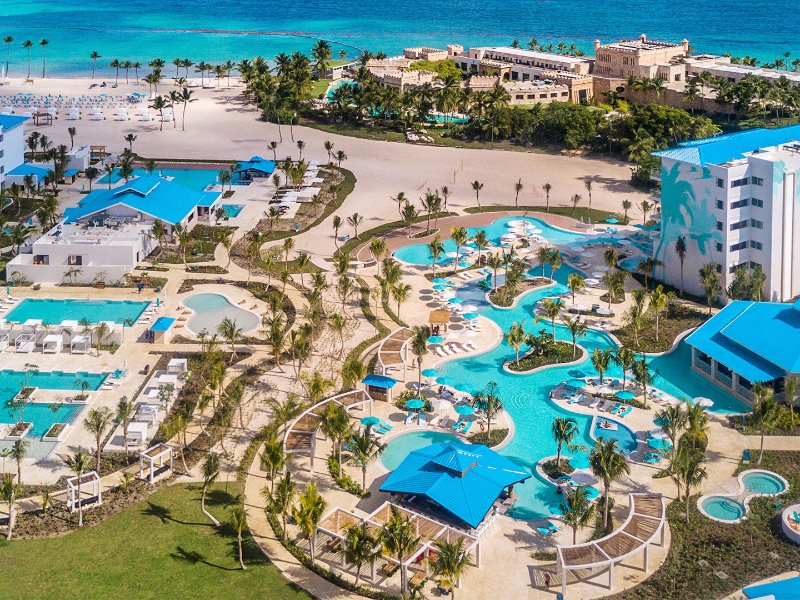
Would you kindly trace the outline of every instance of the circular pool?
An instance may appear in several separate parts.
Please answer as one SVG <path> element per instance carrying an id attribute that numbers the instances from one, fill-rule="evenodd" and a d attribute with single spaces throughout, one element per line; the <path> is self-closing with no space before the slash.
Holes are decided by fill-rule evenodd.
<path id="1" fill-rule="evenodd" d="M 742 519 L 746 515 L 746 510 L 745 506 L 734 499 L 722 496 L 709 496 L 701 502 L 700 506 L 705 513 L 714 519 L 722 521 L 737 521 Z"/>
<path id="2" fill-rule="evenodd" d="M 786 485 L 782 479 L 771 473 L 763 471 L 744 472 L 741 479 L 746 489 L 757 494 L 776 495 L 781 493 L 786 490 Z"/>
<path id="3" fill-rule="evenodd" d="M 191 332 L 198 334 L 204 329 L 211 335 L 218 333 L 218 328 L 225 318 L 235 322 L 237 328 L 241 329 L 241 333 L 245 334 L 257 328 L 260 322 L 260 318 L 257 314 L 234 305 L 224 295 L 213 293 L 202 293 L 187 297 L 182 303 L 194 312 L 193 316 L 187 321 L 186 326 Z"/>
<path id="4" fill-rule="evenodd" d="M 386 449 L 381 455 L 381 461 L 386 469 L 390 471 L 395 470 L 411 452 L 430 445 L 443 442 L 453 442 L 462 443 L 462 440 L 453 435 L 441 431 L 429 430 L 421 430 L 402 434 L 388 440 Z"/>

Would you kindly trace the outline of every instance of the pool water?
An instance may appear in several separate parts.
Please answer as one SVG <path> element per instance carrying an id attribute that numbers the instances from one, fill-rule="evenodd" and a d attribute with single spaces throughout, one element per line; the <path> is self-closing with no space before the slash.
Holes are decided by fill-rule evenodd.
<path id="1" fill-rule="evenodd" d="M 216 333 L 219 326 L 226 317 L 236 322 L 236 327 L 241 329 L 241 333 L 245 334 L 257 328 L 260 323 L 260 318 L 257 314 L 234 305 L 223 295 L 210 293 L 190 295 L 183 301 L 184 305 L 195 313 L 187 322 L 186 327 L 196 334 L 205 329 L 210 335 Z"/>
<path id="2" fill-rule="evenodd" d="M 209 185 L 217 182 L 219 171 L 204 169 L 161 169 L 157 168 L 152 174 L 168 178 L 172 178 L 173 182 L 191 190 L 202 191 Z M 95 183 L 95 187 L 99 184 L 103 184 L 108 185 L 110 176 L 112 185 L 118 182 L 122 179 L 118 169 L 113 174 L 104 176 Z M 146 169 L 133 169 L 133 176 L 142 176 L 147 174 Z"/>
<path id="3" fill-rule="evenodd" d="M 107 377 L 109 373 L 97 373 L 52 371 L 46 372 L 32 373 L 28 379 L 28 387 L 52 390 L 68 390 L 77 393 L 81 385 L 76 385 L 76 381 L 87 381 L 89 385 L 88 390 L 97 390 Z M 14 397 L 21 389 L 26 379 L 26 372 L 4 369 L 0 373 L 0 406 L 6 401 Z"/>
<path id="4" fill-rule="evenodd" d="M 442 431 L 430 430 L 421 430 L 400 435 L 388 441 L 386 450 L 381 454 L 381 461 L 387 470 L 391 471 L 397 468 L 408 455 L 410 453 L 421 448 L 434 444 L 444 442 L 457 442 L 461 443 L 461 440 L 455 436 Z"/>
<path id="5" fill-rule="evenodd" d="M 597 422 L 593 430 L 593 437 L 596 439 L 602 438 L 607 440 L 612 439 L 616 441 L 620 449 L 627 453 L 631 453 L 637 449 L 639 443 L 636 435 L 630 428 L 615 420 L 611 421 L 618 426 L 616 430 L 610 430 L 601 428 Z"/>
<path id="6" fill-rule="evenodd" d="M 6 317 L 6 321 L 23 323 L 29 319 L 40 319 L 44 324 L 57 325 L 66 320 L 80 321 L 84 319 L 93 324 L 103 321 L 109 321 L 122 324 L 127 320 L 135 323 L 151 302 L 144 301 L 76 300 L 37 299 L 25 298 Z"/>
<path id="7" fill-rule="evenodd" d="M 768 473 L 759 472 L 744 474 L 742 478 L 746 488 L 754 493 L 775 495 L 782 493 L 786 488 L 785 484 L 778 478 Z"/>
<path id="8" fill-rule="evenodd" d="M 55 405 L 39 403 L 29 403 L 22 412 L 22 420 L 28 422 L 32 422 L 33 426 L 30 432 L 26 435 L 26 440 L 30 438 L 39 438 L 45 434 L 54 423 L 72 423 L 77 415 L 80 413 L 84 406 L 79 404 L 75 404 L 69 405 L 65 404 L 60 406 L 54 411 Z M 0 409 L 0 423 L 14 423 L 16 422 L 12 414 L 7 409 Z"/>
<path id="9" fill-rule="evenodd" d="M 744 505 L 730 498 L 719 496 L 711 496 L 703 501 L 702 508 L 711 516 L 717 519 L 728 521 L 735 521 L 743 518 L 746 512 Z"/>
<path id="10" fill-rule="evenodd" d="M 225 204 L 221 207 L 226 213 L 229 218 L 235 218 L 240 214 L 244 207 L 244 205 L 231 205 Z"/>
<path id="11" fill-rule="evenodd" d="M 483 389 L 490 380 L 496 382 L 507 413 L 513 419 L 515 427 L 514 437 L 499 452 L 534 475 L 526 484 L 514 487 L 520 498 L 509 512 L 509 516 L 522 519 L 539 519 L 551 515 L 549 507 L 558 505 L 561 500 L 553 486 L 540 479 L 533 468 L 540 459 L 557 454 L 557 446 L 551 436 L 551 423 L 555 417 L 572 417 L 577 421 L 580 434 L 574 443 L 590 448 L 595 445 L 591 434 L 592 416 L 571 413 L 548 398 L 553 386 L 574 376 L 579 371 L 587 375 L 595 373 L 587 356 L 583 362 L 566 366 L 555 366 L 527 375 L 507 373 L 503 368 L 504 362 L 514 356 L 514 350 L 504 341 L 488 352 L 452 359 L 439 365 L 440 377 L 449 377 L 457 382 L 456 388 L 472 394 Z M 678 398 L 709 397 L 714 401 L 713 412 L 722 413 L 747 411 L 746 406 L 699 375 L 688 370 L 691 355 L 689 347 L 682 342 L 674 352 L 647 360 L 657 373 L 655 385 Z M 575 269 L 565 264 L 555 272 L 555 284 L 534 289 L 520 298 L 515 308 L 503 310 L 492 307 L 485 301 L 485 293 L 476 282 L 465 283 L 457 289 L 456 295 L 477 306 L 479 315 L 492 319 L 505 333 L 513 322 L 525 320 L 527 331 L 551 330 L 548 321 L 534 326 L 532 317 L 534 305 L 540 299 L 567 291 L 566 280 Z M 579 343 L 591 354 L 596 347 L 602 350 L 618 347 L 607 332 L 591 328 Z M 616 433 L 622 448 L 633 448 L 635 436 L 628 428 L 620 428 Z M 571 338 L 565 326 L 556 323 L 556 339 L 571 342 Z M 621 378 L 622 370 L 613 365 L 606 375 Z M 585 452 L 579 453 L 585 459 Z"/>

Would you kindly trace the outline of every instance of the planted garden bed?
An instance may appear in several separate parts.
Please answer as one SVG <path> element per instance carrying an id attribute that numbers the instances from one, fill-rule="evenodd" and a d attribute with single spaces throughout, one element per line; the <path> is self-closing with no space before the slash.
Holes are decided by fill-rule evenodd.
<path id="1" fill-rule="evenodd" d="M 13 441 L 22 440 L 29 432 L 33 426 L 33 422 L 20 422 L 15 424 L 7 434 L 5 439 L 8 441 Z"/>
<path id="2" fill-rule="evenodd" d="M 49 442 L 56 442 L 61 440 L 61 437 L 65 431 L 68 425 L 65 423 L 54 423 L 48 430 L 42 438 L 42 441 Z"/>

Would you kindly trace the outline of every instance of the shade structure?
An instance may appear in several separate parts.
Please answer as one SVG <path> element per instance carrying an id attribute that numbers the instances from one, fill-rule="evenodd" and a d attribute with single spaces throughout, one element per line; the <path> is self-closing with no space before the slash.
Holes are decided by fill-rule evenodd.
<path id="1" fill-rule="evenodd" d="M 612 224 L 616 224 L 619 223 L 618 219 L 614 218 L 608 218 L 607 220 L 606 218 L 606 223 Z"/>
<path id="2" fill-rule="evenodd" d="M 575 303 L 567 306 L 567 309 L 571 311 L 582 312 L 586 312 L 589 310 L 587 306 L 579 303 Z"/>
<path id="3" fill-rule="evenodd" d="M 449 258 L 453 259 L 458 257 L 462 255 L 461 254 L 453 251 L 451 252 L 447 252 L 446 255 Z"/>
<path id="4" fill-rule="evenodd" d="M 600 285 L 600 280 L 596 278 L 588 278 L 584 280 L 585 284 L 590 287 L 594 287 Z"/>
<path id="5" fill-rule="evenodd" d="M 475 305 L 471 304 L 467 304 L 461 307 L 464 312 L 473 312 L 477 311 L 478 307 Z"/>
<path id="6" fill-rule="evenodd" d="M 448 286 L 444 284 L 437 284 L 433 286 L 433 290 L 438 291 L 443 291 L 449 288 L 448 287 Z"/>
<path id="7" fill-rule="evenodd" d="M 570 458 L 569 463 L 574 469 L 586 469 L 590 467 L 588 455 L 584 454 L 580 454 Z"/>
<path id="8" fill-rule="evenodd" d="M 474 528 L 478 527 L 504 489 L 528 479 L 531 475 L 509 460 L 483 445 L 442 442 L 411 452 L 378 489 L 383 492 L 411 494 L 424 497 L 434 502 L 451 515 Z"/>
<path id="9" fill-rule="evenodd" d="M 460 404 L 455 407 L 455 412 L 460 415 L 464 416 L 474 414 L 475 410 L 474 407 L 468 404 Z"/>
<path id="10" fill-rule="evenodd" d="M 443 285 L 447 286 L 452 284 L 450 281 L 445 278 L 436 278 L 432 280 L 433 283 L 439 285 Z"/>
<path id="11" fill-rule="evenodd" d="M 444 338 L 440 336 L 431 336 L 427 338 L 427 341 L 432 344 L 441 344 L 444 340 Z"/>
<path id="12" fill-rule="evenodd" d="M 695 404 L 700 406 L 704 408 L 708 408 L 714 405 L 714 403 L 711 399 L 704 397 L 699 397 L 694 399 Z"/>
<path id="13" fill-rule="evenodd" d="M 587 386 L 587 384 L 585 380 L 583 380 L 574 378 L 572 379 L 571 379 L 566 382 L 568 386 L 579 389 Z"/>
<path id="14" fill-rule="evenodd" d="M 373 416 L 368 416 L 360 419 L 360 423 L 365 426 L 374 426 L 380 424 L 380 418 Z"/>
<path id="15" fill-rule="evenodd" d="M 461 304 L 464 302 L 463 298 L 455 297 L 453 298 L 448 299 L 448 303 L 451 304 Z"/>
<path id="16" fill-rule="evenodd" d="M 436 410 L 445 410 L 450 408 L 454 405 L 450 401 L 444 398 L 435 398 L 432 403 L 432 407 Z"/>
<path id="17" fill-rule="evenodd" d="M 478 319 L 478 314 L 473 312 L 463 313 L 462 318 L 468 320 Z"/>
<path id="18" fill-rule="evenodd" d="M 392 377 L 375 374 L 368 374 L 362 381 L 363 384 L 374 387 L 386 389 L 390 389 L 400 381 Z"/>
<path id="19" fill-rule="evenodd" d="M 429 377 L 433 378 L 438 376 L 440 372 L 436 369 L 429 368 L 422 371 L 422 373 L 421 373 L 423 377 Z"/>
<path id="20" fill-rule="evenodd" d="M 450 312 L 445 309 L 441 309 L 437 310 L 434 310 L 429 313 L 428 322 L 432 325 L 439 325 L 443 324 L 445 325 L 449 324 L 451 317 Z"/>
<path id="21" fill-rule="evenodd" d="M 425 401 L 415 398 L 405 402 L 406 407 L 413 410 L 422 409 L 425 405 Z"/>
<path id="22" fill-rule="evenodd" d="M 602 394 L 604 395 L 609 394 L 613 394 L 614 392 L 613 388 L 607 385 L 602 385 L 596 389 L 597 394 Z"/>
<path id="23" fill-rule="evenodd" d="M 591 274 L 593 278 L 602 278 L 604 273 L 602 271 L 596 270 L 598 271 L 593 271 Z"/>
<path id="24" fill-rule="evenodd" d="M 595 311 L 598 314 L 602 316 L 610 316 L 614 314 L 613 311 L 605 307 L 601 307 Z"/>
<path id="25" fill-rule="evenodd" d="M 615 393 L 615 396 L 621 400 L 631 400 L 635 398 L 635 394 L 632 392 L 628 390 L 620 390 Z"/>

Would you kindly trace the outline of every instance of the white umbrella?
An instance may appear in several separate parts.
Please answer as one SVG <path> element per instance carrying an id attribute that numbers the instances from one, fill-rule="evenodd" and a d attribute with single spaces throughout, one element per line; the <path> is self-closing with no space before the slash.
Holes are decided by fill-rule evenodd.
<path id="1" fill-rule="evenodd" d="M 595 278 L 599 278 L 603 277 L 604 273 L 601 271 L 594 271 L 590 274 Z"/>
<path id="2" fill-rule="evenodd" d="M 446 255 L 449 258 L 455 258 L 458 256 L 463 256 L 463 254 L 460 254 L 456 252 L 447 252 Z"/>
<path id="3" fill-rule="evenodd" d="M 588 311 L 588 308 L 584 305 L 579 303 L 575 303 L 575 304 L 568 305 L 568 310 L 573 311 L 580 312 L 584 312 Z"/>
<path id="4" fill-rule="evenodd" d="M 613 311 L 605 307 L 601 307 L 596 310 L 597 314 L 601 315 L 602 316 L 608 316 L 613 315 Z"/>
<path id="5" fill-rule="evenodd" d="M 507 227 L 515 227 L 531 225 L 533 224 L 529 221 L 521 219 L 514 219 L 516 220 L 512 220 L 507 223 Z"/>
<path id="6" fill-rule="evenodd" d="M 694 399 L 695 404 L 700 406 L 704 408 L 708 408 L 714 405 L 714 402 L 708 398 L 702 397 L 698 397 Z"/>
<path id="7" fill-rule="evenodd" d="M 607 266 L 603 265 L 602 266 L 598 266 L 597 269 L 601 271 L 608 271 L 611 269 Z"/>
<path id="8" fill-rule="evenodd" d="M 598 279 L 592 278 L 588 278 L 584 280 L 586 285 L 592 287 L 597 286 L 601 283 Z"/>
<path id="9" fill-rule="evenodd" d="M 618 240 L 616 243 L 620 245 L 631 245 L 631 243 L 629 240 L 625 239 L 620 239 L 622 240 Z"/>
<path id="10" fill-rule="evenodd" d="M 595 257 L 595 255 L 593 252 L 589 251 L 584 251 L 580 254 L 584 257 L 589 258 Z"/>
<path id="11" fill-rule="evenodd" d="M 462 306 L 462 310 L 465 312 L 474 312 L 478 310 L 477 306 L 471 304 L 467 304 Z"/>
<path id="12" fill-rule="evenodd" d="M 614 392 L 613 388 L 607 385 L 603 385 L 596 389 L 596 392 L 600 394 L 613 394 Z"/>
<path id="13" fill-rule="evenodd" d="M 468 338 L 475 337 L 479 334 L 476 331 L 472 330 L 468 330 L 464 331 L 463 336 Z"/>
<path id="14" fill-rule="evenodd" d="M 593 485 L 597 483 L 598 479 L 588 471 L 583 470 L 581 471 L 575 471 L 572 475 L 572 480 L 578 485 Z"/>
<path id="15" fill-rule="evenodd" d="M 432 407 L 437 410 L 445 410 L 450 408 L 454 405 L 449 400 L 442 398 L 437 398 L 432 401 Z"/>
<path id="16" fill-rule="evenodd" d="M 662 428 L 655 428 L 657 429 L 650 430 L 648 433 L 650 437 L 657 439 L 664 439 L 668 437 L 666 433 L 664 432 Z"/>
<path id="17" fill-rule="evenodd" d="M 457 339 L 461 336 L 458 332 L 451 330 L 444 337 L 445 340 L 453 340 Z"/>

